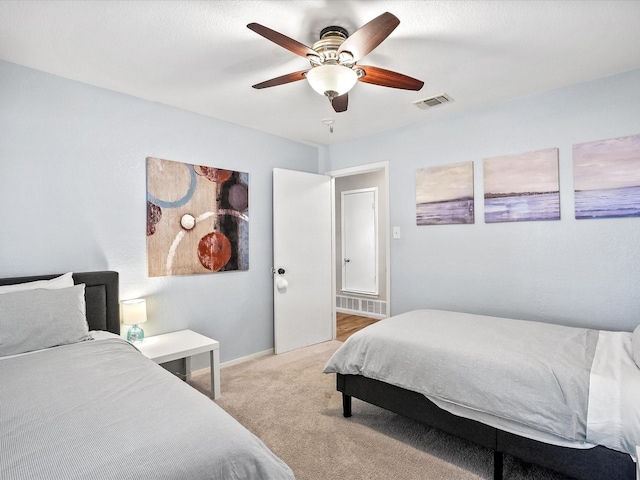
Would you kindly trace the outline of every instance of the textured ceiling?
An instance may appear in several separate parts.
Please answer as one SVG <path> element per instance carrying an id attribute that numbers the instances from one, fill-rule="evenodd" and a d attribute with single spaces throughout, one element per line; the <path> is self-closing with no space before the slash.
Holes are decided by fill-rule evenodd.
<path id="1" fill-rule="evenodd" d="M 622 72 L 640 68 L 640 1 L 333 1 L 37 1 L 5 1 L 0 1 L 0 59 L 119 92 L 188 110 L 312 145 L 324 145 L 340 142 L 486 105 Z M 310 67 L 307 61 L 249 30 L 245 25 L 255 21 L 311 47 L 322 28 L 332 24 L 346 28 L 350 33 L 387 10 L 402 21 L 396 30 L 360 63 L 389 69 L 424 80 L 425 86 L 418 93 L 358 83 L 351 92 L 348 112 L 336 114 L 325 98 L 314 92 L 305 80 L 259 91 L 251 88 L 254 83 Z M 422 111 L 411 102 L 444 92 L 454 99 L 453 103 Z M 334 134 L 322 121 L 334 120 Z"/>

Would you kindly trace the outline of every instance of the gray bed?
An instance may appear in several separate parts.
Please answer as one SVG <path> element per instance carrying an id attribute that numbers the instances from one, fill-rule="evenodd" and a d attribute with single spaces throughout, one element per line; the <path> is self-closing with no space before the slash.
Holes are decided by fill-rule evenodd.
<path id="1" fill-rule="evenodd" d="M 90 339 L 29 351 L 0 356 L 0 479 L 191 479 L 294 479 L 291 469 L 258 439 L 208 398 L 146 358 L 130 344 L 115 335 L 92 333 Z M 89 329 L 119 334 L 118 274 L 114 272 L 73 273 L 73 283 L 85 286 L 84 301 Z M 43 295 L 53 295 L 56 299 L 64 291 L 75 291 L 82 287 L 69 287 L 56 292 L 0 293 L 0 352 L 14 338 L 7 330 L 17 301 L 36 298 L 30 303 L 37 304 Z M 13 285 L 59 277 L 55 275 L 0 279 L 0 285 Z M 52 313 L 51 321 L 59 321 Z"/>
<path id="2" fill-rule="evenodd" d="M 637 400 L 640 389 L 640 365 L 632 357 L 632 334 L 628 332 L 610 332 L 435 310 L 417 310 L 383 320 L 351 336 L 328 362 L 324 372 L 337 374 L 337 388 L 343 395 L 344 417 L 352 416 L 351 397 L 357 398 L 443 430 L 489 448 L 495 452 L 495 479 L 502 479 L 502 455 L 508 454 L 579 479 L 590 480 L 633 480 L 636 468 L 632 458 L 640 441 L 640 409 Z"/>

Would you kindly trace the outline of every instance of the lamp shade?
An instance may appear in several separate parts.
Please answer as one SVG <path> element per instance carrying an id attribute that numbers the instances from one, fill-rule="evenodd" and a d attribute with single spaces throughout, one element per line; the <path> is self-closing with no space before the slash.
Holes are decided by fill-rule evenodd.
<path id="1" fill-rule="evenodd" d="M 314 90 L 322 95 L 330 96 L 339 96 L 348 92 L 357 82 L 358 76 L 353 69 L 340 65 L 321 65 L 312 68 L 308 71 L 306 77 L 309 83 Z M 332 95 L 327 95 L 330 91 Z"/>
<path id="2" fill-rule="evenodd" d="M 135 325 L 143 323 L 147 321 L 146 302 L 144 299 L 135 299 L 131 300 L 127 300 L 122 302 L 123 323 L 127 325 Z"/>

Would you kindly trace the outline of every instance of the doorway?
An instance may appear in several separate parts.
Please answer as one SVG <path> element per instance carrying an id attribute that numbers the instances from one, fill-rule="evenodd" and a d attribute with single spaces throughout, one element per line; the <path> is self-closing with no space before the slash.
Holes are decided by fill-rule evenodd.
<path id="1" fill-rule="evenodd" d="M 333 263 L 332 286 L 335 313 L 347 314 L 376 319 L 386 318 L 390 313 L 390 249 L 388 161 L 374 164 L 366 165 L 327 172 L 333 179 L 332 185 L 333 246 Z M 343 278 L 344 259 L 342 253 L 342 193 L 346 191 L 353 191 L 371 189 L 375 188 L 377 193 L 377 259 L 376 274 L 378 286 L 377 293 L 371 289 L 362 293 L 354 292 L 344 286 Z M 334 320 L 334 338 L 336 338 L 336 325 Z"/>

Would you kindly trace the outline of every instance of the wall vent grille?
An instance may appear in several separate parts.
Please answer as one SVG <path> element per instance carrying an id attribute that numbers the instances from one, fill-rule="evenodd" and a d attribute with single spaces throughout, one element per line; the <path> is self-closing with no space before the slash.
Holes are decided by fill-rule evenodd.
<path id="1" fill-rule="evenodd" d="M 414 105 L 423 110 L 431 108 L 447 103 L 454 101 L 449 95 L 445 94 L 441 94 L 435 96 L 413 102 Z"/>
<path id="2" fill-rule="evenodd" d="M 336 296 L 336 308 L 341 311 L 346 313 L 363 314 L 368 314 L 368 316 L 383 317 L 387 317 L 387 305 L 385 301 L 362 299 L 344 296 Z"/>

